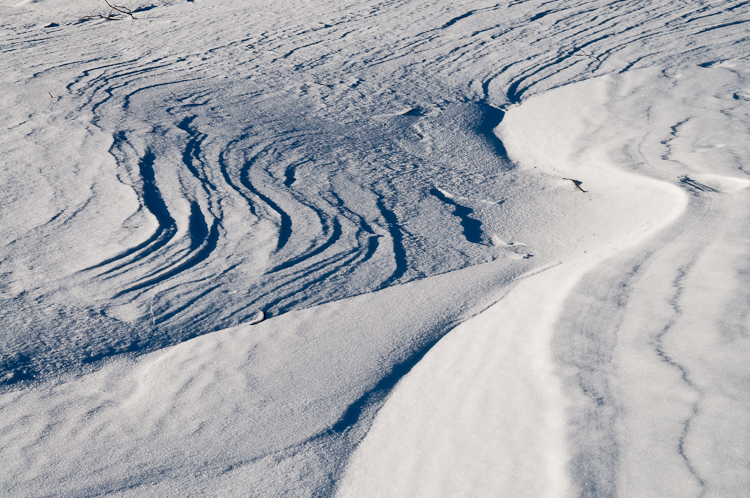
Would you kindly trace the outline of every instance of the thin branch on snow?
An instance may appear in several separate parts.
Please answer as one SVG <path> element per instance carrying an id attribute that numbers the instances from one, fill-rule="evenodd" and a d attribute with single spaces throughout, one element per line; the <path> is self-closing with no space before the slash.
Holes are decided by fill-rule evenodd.
<path id="1" fill-rule="evenodd" d="M 115 12 L 128 15 L 133 19 L 135 18 L 132 12 L 129 8 L 122 6 L 118 6 L 110 4 L 108 0 L 104 0 L 110 9 L 109 13 L 105 16 L 100 14 L 84 16 L 79 20 L 95 18 L 100 18 L 110 20 L 114 20 L 117 19 L 111 16 Z"/>
<path id="2" fill-rule="evenodd" d="M 581 188 L 583 187 L 579 186 L 583 183 L 580 181 L 569 178 L 563 178 L 564 180 L 568 180 L 573 182 L 578 189 L 582 192 L 588 192 L 585 190 Z"/>
<path id="3" fill-rule="evenodd" d="M 583 56 L 590 58 L 596 59 L 597 61 L 601 62 L 601 61 L 598 57 L 593 55 L 594 54 L 587 54 L 583 49 L 579 49 L 581 53 L 576 53 L 575 55 L 580 57 Z"/>

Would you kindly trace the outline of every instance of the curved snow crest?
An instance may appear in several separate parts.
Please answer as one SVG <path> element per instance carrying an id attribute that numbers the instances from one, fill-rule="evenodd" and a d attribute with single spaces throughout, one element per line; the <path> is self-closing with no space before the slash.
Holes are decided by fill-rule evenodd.
<path id="1" fill-rule="evenodd" d="M 580 486 L 571 479 L 568 400 L 552 348 L 558 320 L 570 295 L 585 274 L 626 250 L 640 246 L 646 239 L 677 220 L 687 207 L 687 194 L 667 182 L 625 172 L 610 156 L 629 145 L 633 135 L 618 130 L 620 139 L 601 140 L 601 135 L 610 135 L 608 107 L 612 85 L 610 78 L 598 78 L 538 95 L 508 111 L 497 131 L 513 160 L 523 168 L 537 168 L 560 179 L 559 185 L 569 196 L 560 206 L 586 222 L 578 228 L 591 234 L 563 234 L 548 225 L 549 235 L 561 239 L 561 254 L 569 255 L 552 268 L 523 277 L 500 302 L 454 329 L 432 349 L 394 391 L 374 421 L 373 427 L 355 452 L 339 490 L 339 496 L 495 496 L 500 489 L 506 496 L 559 497 Z M 586 192 L 563 180 L 566 176 L 585 186 Z"/>
<path id="2" fill-rule="evenodd" d="M 527 265 L 506 259 L 274 317 L 252 325 L 244 325 L 208 334 L 132 360 L 118 359 L 91 373 L 0 395 L 0 459 L 7 464 L 0 470 L 2 494 L 22 495 L 134 493 L 139 496 L 182 496 L 208 493 L 231 497 L 249 485 L 257 496 L 277 496 L 287 492 L 298 496 L 329 495 L 347 457 L 368 426 L 374 411 L 390 388 L 381 382 L 432 344 L 458 321 L 477 313 Z M 55 460 L 44 465 L 26 464 L 51 457 Z"/>
<path id="3" fill-rule="evenodd" d="M 736 64 L 637 72 L 570 85 L 530 99 L 509 112 L 499 129 L 509 154 L 523 167 L 543 170 L 560 178 L 558 187 L 580 199 L 559 206 L 580 219 L 584 238 L 566 234 L 576 256 L 563 258 L 559 265 L 521 281 L 495 306 L 456 328 L 397 386 L 352 459 L 338 492 L 342 496 L 449 496 L 461 493 L 492 496 L 500 489 L 514 496 L 647 496 L 732 496 L 742 494 L 750 481 L 747 451 L 739 450 L 737 441 L 748 441 L 747 418 L 747 267 L 750 256 L 748 229 L 747 112 L 736 97 L 749 80 L 747 67 Z M 561 237 L 550 224 L 548 237 Z"/>
<path id="4" fill-rule="evenodd" d="M 604 240 L 602 257 L 639 244 L 645 236 L 652 234 L 677 219 L 687 206 L 689 196 L 672 182 L 632 172 L 630 164 L 621 162 L 624 153 L 641 139 L 636 123 L 619 122 L 611 106 L 617 86 L 610 75 L 559 88 L 532 98 L 509 111 L 497 131 L 502 137 L 512 159 L 525 168 L 537 168 L 558 179 L 561 185 L 568 187 L 570 181 L 585 188 L 582 197 L 602 210 L 598 216 L 604 223 L 591 234 Z M 574 207 L 570 213 L 573 217 L 578 215 Z"/>

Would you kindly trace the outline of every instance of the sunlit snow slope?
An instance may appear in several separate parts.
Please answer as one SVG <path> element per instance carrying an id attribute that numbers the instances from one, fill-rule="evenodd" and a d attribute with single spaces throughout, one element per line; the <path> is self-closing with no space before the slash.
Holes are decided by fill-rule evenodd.
<path id="1" fill-rule="evenodd" d="M 750 5 L 742 1 L 359 1 L 138 1 L 128 4 L 136 19 L 79 18 L 109 11 L 103 1 L 0 0 L 1 159 L 0 256 L 0 494 L 11 496 L 187 496 L 742 496 L 750 486 L 750 396 L 747 379 L 750 231 L 748 153 L 750 73 L 747 56 Z"/>

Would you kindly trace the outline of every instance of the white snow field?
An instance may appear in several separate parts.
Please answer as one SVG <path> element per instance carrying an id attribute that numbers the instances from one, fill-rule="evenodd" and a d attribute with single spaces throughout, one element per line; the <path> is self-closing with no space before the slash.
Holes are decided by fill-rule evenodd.
<path id="1" fill-rule="evenodd" d="M 104 0 L 0 0 L 0 190 L 0 496 L 513 497 L 738 497 L 750 494 L 750 92 L 750 2 L 743 0 L 441 0 L 116 0 L 135 16 L 110 11 Z"/>

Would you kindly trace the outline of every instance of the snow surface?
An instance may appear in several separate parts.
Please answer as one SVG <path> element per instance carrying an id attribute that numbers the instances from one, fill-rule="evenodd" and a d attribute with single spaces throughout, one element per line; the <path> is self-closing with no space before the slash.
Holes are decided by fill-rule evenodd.
<path id="1" fill-rule="evenodd" d="M 744 496 L 750 488 L 750 174 L 750 66 L 747 55 L 750 4 L 743 1 L 445 1 L 171 0 L 127 3 L 137 19 L 80 19 L 109 11 L 99 0 L 0 0 L 1 135 L 0 280 L 0 496 L 589 496 Z"/>

